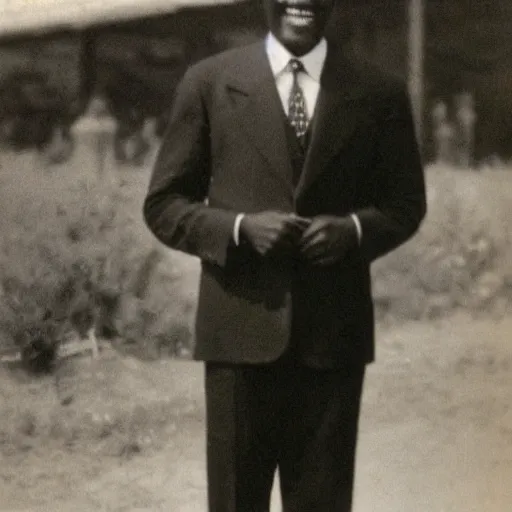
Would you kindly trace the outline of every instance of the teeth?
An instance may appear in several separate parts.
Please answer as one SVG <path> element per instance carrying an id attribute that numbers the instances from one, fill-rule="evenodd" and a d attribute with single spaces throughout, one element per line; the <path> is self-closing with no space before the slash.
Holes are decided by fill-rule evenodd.
<path id="1" fill-rule="evenodd" d="M 285 12 L 289 15 L 293 16 L 308 17 L 313 17 L 313 13 L 309 10 L 305 9 L 301 9 L 292 7 L 287 7 Z"/>

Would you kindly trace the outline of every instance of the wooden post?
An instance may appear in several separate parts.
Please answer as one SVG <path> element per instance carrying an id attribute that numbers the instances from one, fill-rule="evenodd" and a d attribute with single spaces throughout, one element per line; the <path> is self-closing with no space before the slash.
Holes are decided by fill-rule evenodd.
<path id="1" fill-rule="evenodd" d="M 416 125 L 416 131 L 419 144 L 422 146 L 423 140 L 423 109 L 424 97 L 423 74 L 424 50 L 424 4 L 423 0 L 408 0 L 409 41 L 409 87 Z"/>

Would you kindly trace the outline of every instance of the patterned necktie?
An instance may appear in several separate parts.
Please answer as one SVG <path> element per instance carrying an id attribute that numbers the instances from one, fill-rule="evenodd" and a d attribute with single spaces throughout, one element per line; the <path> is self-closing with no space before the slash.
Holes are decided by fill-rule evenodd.
<path id="1" fill-rule="evenodd" d="M 297 59 L 291 59 L 289 62 L 289 67 L 293 74 L 293 82 L 290 93 L 288 103 L 288 118 L 291 125 L 294 129 L 299 140 L 302 140 L 306 132 L 309 123 L 305 100 L 304 93 L 298 82 L 298 74 L 306 71 L 301 61 Z"/>

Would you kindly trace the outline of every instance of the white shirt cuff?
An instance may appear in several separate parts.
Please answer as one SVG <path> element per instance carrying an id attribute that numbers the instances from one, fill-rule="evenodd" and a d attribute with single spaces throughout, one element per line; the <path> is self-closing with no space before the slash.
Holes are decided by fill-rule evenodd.
<path id="1" fill-rule="evenodd" d="M 236 246 L 239 246 L 240 242 L 240 225 L 242 220 L 245 215 L 244 213 L 241 213 L 236 216 L 233 229 L 233 239 Z"/>
<path id="2" fill-rule="evenodd" d="M 361 244 L 363 234 L 362 227 L 360 220 L 356 214 L 352 213 L 350 216 L 354 222 L 357 231 L 358 243 Z"/>

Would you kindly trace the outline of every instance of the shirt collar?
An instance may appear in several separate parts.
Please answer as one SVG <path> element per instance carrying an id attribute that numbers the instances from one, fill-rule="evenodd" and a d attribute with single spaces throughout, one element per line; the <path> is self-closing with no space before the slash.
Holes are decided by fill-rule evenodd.
<path id="1" fill-rule="evenodd" d="M 273 74 L 276 76 L 283 72 L 288 64 L 289 60 L 296 57 L 289 52 L 277 39 L 272 33 L 269 33 L 266 39 L 266 51 Z M 324 37 L 309 53 L 298 58 L 303 64 L 307 74 L 316 81 L 320 83 L 320 78 L 327 52 L 327 43 Z"/>

